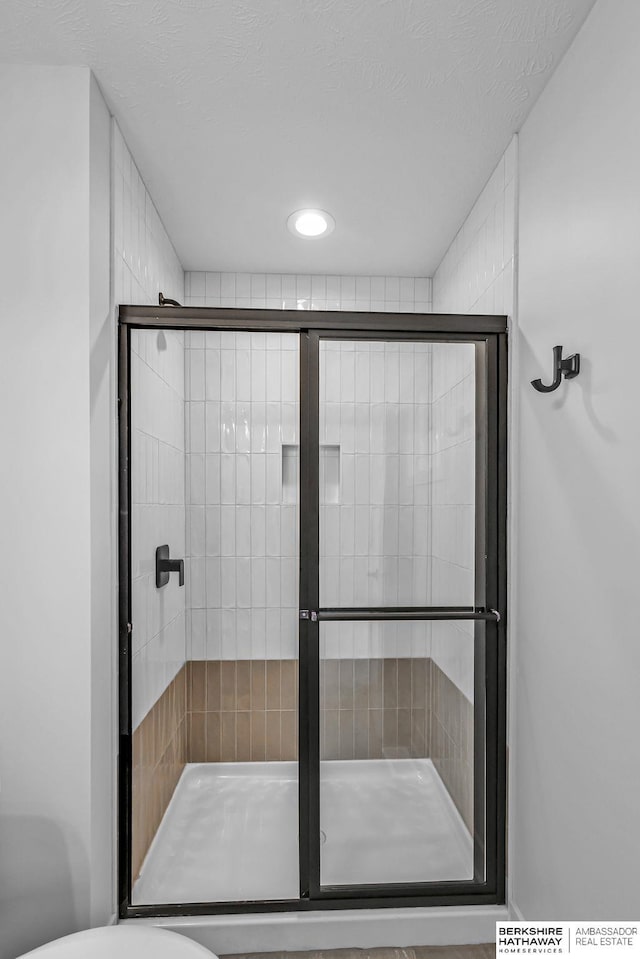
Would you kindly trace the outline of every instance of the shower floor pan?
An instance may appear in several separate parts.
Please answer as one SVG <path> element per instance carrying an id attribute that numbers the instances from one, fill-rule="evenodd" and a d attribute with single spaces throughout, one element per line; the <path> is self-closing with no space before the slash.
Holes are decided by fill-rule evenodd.
<path id="1" fill-rule="evenodd" d="M 296 762 L 190 764 L 186 766 L 144 862 L 131 899 L 134 905 L 146 904 L 298 899 L 298 794 Z M 471 837 L 430 759 L 394 759 L 390 760 L 326 761 L 321 764 L 321 847 L 322 883 L 327 885 L 456 880 L 472 878 L 473 849 Z"/>

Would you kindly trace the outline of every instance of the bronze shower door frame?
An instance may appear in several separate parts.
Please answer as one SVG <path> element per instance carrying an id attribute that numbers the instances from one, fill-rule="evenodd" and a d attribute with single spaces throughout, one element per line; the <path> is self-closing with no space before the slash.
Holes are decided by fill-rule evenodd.
<path id="1" fill-rule="evenodd" d="M 119 433 L 119 671 L 118 899 L 121 918 L 393 907 L 497 904 L 505 901 L 506 731 L 506 516 L 507 321 L 505 316 L 474 316 L 450 314 L 366 313 L 189 307 L 120 306 L 119 317 L 119 362 L 118 385 Z M 132 329 L 208 330 L 299 333 L 300 340 L 300 517 L 299 663 L 299 828 L 300 898 L 293 900 L 131 905 L 131 794 L 132 770 L 131 688 L 130 403 L 130 334 Z M 474 343 L 476 348 L 476 566 L 474 606 L 346 609 L 319 607 L 319 346 L 321 339 L 365 339 Z M 438 882 L 323 886 L 320 879 L 319 622 L 343 620 L 476 620 L 475 657 L 476 706 L 475 711 L 474 832 L 474 879 Z"/>

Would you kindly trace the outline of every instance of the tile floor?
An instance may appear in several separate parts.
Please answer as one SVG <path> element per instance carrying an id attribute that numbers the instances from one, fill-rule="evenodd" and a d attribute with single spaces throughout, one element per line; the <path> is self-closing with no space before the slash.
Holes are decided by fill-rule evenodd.
<path id="1" fill-rule="evenodd" d="M 242 954 L 220 957 L 220 959 L 275 959 L 279 957 L 283 959 L 495 959 L 495 943 L 440 946 L 421 946 L 402 948 L 344 949 L 337 950 L 298 952 Z"/>

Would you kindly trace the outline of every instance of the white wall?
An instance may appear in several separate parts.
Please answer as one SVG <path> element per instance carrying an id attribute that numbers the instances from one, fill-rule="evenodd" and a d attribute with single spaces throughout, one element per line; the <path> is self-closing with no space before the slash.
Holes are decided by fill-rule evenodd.
<path id="1" fill-rule="evenodd" d="M 91 396 L 95 385 L 90 367 L 91 339 L 105 307 L 103 286 L 93 289 L 92 244 L 103 243 L 98 223 L 98 235 L 90 233 L 90 71 L 78 68 L 0 67 L 0 113 L 6 146 L 2 151 L 0 261 L 2 263 L 2 350 L 0 352 L 3 464 L 1 483 L 3 547 L 0 555 L 2 668 L 0 668 L 0 956 L 7 959 L 52 937 L 89 924 L 95 849 L 92 837 L 91 637 L 92 628 L 91 528 L 92 529 Z M 91 172 L 99 177 L 100 163 L 93 163 Z M 104 213 L 94 207 L 98 221 Z"/>
<path id="2" fill-rule="evenodd" d="M 92 925 L 105 923 L 115 912 L 115 891 L 116 780 L 115 741 L 117 708 L 115 679 L 117 648 L 114 638 L 117 628 L 117 548 L 115 498 L 117 483 L 115 472 L 116 437 L 113 411 L 115 404 L 115 336 L 111 306 L 111 155 L 111 118 L 95 78 L 90 79 L 90 154 L 89 158 L 90 216 L 90 409 L 91 435 L 90 458 L 91 498 L 91 820 L 92 872 L 90 888 L 90 920 Z"/>
<path id="3" fill-rule="evenodd" d="M 516 722 L 512 744 L 511 861 L 513 903 L 527 919 L 623 919 L 637 915 L 640 900 L 638 798 L 640 791 L 640 650 L 636 604 L 640 563 L 640 515 L 637 507 L 640 470 L 640 422 L 636 384 L 640 334 L 638 319 L 638 265 L 640 261 L 640 108 L 639 7 L 635 0 L 599 0 L 520 133 L 519 402 L 519 523 L 517 545 L 517 666 L 512 693 Z M 534 377 L 549 378 L 552 346 L 582 353 L 582 373 L 552 395 L 537 394 L 528 383 Z"/>
<path id="4" fill-rule="evenodd" d="M 184 275 L 147 193 L 133 177 L 134 167 L 118 132 L 119 165 L 111 165 L 111 121 L 97 84 L 87 69 L 2 66 L 0 70 L 0 116 L 10 149 L 3 150 L 0 177 L 3 341 L 0 362 L 3 456 L 9 467 L 1 475 L 3 547 L 0 563 L 3 649 L 0 673 L 0 958 L 8 959 L 51 938 L 94 924 L 106 924 L 114 913 L 115 761 L 116 542 L 115 313 L 113 302 L 155 302 L 158 290 L 181 299 Z"/>

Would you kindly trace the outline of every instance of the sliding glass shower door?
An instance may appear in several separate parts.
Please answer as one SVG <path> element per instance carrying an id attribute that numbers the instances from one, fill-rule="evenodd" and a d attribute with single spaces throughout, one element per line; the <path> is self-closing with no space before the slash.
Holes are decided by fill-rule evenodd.
<path id="1" fill-rule="evenodd" d="M 504 803 L 504 499 L 505 332 L 503 318 L 371 315 L 241 310 L 125 307 L 120 317 L 120 891 L 122 916 L 234 911 L 499 901 L 503 893 Z"/>
<path id="2" fill-rule="evenodd" d="M 498 521 L 491 505 L 496 494 L 496 391 L 488 385 L 496 362 L 495 345 L 483 340 L 358 331 L 319 332 L 310 338 L 309 474 L 303 475 L 303 514 L 317 523 L 317 544 L 309 534 L 306 542 L 308 619 L 303 647 L 310 667 L 309 688 L 319 690 L 311 711 L 311 772 L 309 896 L 320 898 L 420 896 L 434 889 L 445 892 L 451 882 L 470 890 L 486 883 L 495 874 L 495 799 L 489 773 L 496 761 L 495 730 L 495 679 L 498 669 L 498 595 L 494 561 Z"/>
<path id="3" fill-rule="evenodd" d="M 299 394 L 299 334 L 269 331 L 165 331 L 152 329 L 132 331 L 130 364 L 132 604 L 132 904 L 288 900 L 299 895 L 298 840 L 298 746 Z M 158 581 L 156 552 L 162 547 L 177 566 Z"/>

